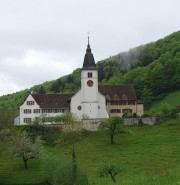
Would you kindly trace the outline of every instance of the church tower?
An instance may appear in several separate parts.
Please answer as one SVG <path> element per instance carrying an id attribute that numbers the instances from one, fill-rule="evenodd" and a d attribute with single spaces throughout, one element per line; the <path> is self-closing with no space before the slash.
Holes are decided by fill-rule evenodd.
<path id="1" fill-rule="evenodd" d="M 93 55 L 91 52 L 91 50 L 89 42 L 89 36 L 88 38 L 88 43 L 85 56 L 84 59 L 83 66 L 81 70 L 81 80 L 82 98 L 82 107 L 83 113 L 82 111 L 83 117 L 84 117 L 88 119 L 93 119 L 98 118 L 98 77 L 98 70 L 97 70 Z"/>
<path id="2" fill-rule="evenodd" d="M 98 70 L 97 70 L 93 55 L 91 52 L 91 50 L 89 42 L 89 36 L 88 38 L 88 43 L 84 59 L 83 66 L 81 70 L 81 88 L 76 94 L 71 97 L 70 102 L 70 111 L 74 114 L 81 119 L 87 120 L 90 119 L 101 119 L 108 118 L 108 115 L 106 109 L 106 100 L 105 96 L 98 91 Z"/>

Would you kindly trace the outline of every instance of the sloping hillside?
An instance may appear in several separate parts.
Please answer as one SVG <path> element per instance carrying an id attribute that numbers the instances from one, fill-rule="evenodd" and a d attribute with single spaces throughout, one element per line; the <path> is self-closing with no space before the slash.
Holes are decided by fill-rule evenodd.
<path id="1" fill-rule="evenodd" d="M 157 100 L 161 100 L 165 95 L 173 91 L 180 89 L 180 30 L 166 37 L 155 42 L 140 46 L 129 50 L 128 52 L 120 53 L 118 55 L 110 57 L 104 60 L 97 62 L 99 73 L 99 83 L 104 84 L 133 84 L 135 88 L 138 98 L 144 101 L 145 105 L 149 105 L 153 102 Z M 71 93 L 76 92 L 80 87 L 80 69 L 76 69 L 73 73 L 66 76 L 60 77 L 59 79 L 41 84 L 42 85 L 37 85 L 29 89 L 9 95 L 4 96 L 0 97 L 0 107 L 8 109 L 14 116 L 18 116 L 18 109 L 26 97 L 31 91 L 35 91 L 38 93 Z"/>
<path id="2" fill-rule="evenodd" d="M 166 110 L 174 108 L 178 106 L 180 106 L 180 90 L 170 93 L 161 100 L 151 104 L 151 106 L 150 106 L 148 111 L 147 112 L 147 113 L 152 114 L 157 114 L 162 112 L 164 108 L 165 109 L 168 109 Z"/>

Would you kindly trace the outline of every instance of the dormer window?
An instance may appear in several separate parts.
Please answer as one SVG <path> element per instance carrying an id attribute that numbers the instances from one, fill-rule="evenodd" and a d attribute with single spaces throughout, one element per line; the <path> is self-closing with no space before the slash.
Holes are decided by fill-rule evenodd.
<path id="1" fill-rule="evenodd" d="M 123 93 L 122 98 L 122 100 L 128 100 L 127 96 Z"/>
<path id="2" fill-rule="evenodd" d="M 34 105 L 34 101 L 27 101 L 27 105 Z"/>
<path id="3" fill-rule="evenodd" d="M 88 78 L 92 78 L 92 72 L 88 72 Z"/>

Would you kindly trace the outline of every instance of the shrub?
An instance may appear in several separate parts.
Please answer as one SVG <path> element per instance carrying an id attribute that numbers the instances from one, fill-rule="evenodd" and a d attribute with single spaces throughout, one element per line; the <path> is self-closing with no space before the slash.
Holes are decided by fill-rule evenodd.
<path id="1" fill-rule="evenodd" d="M 141 116 L 142 117 L 149 117 L 151 116 L 147 113 L 146 113 Z"/>
<path id="2" fill-rule="evenodd" d="M 48 174 L 49 174 L 47 181 L 49 184 L 56 185 L 61 185 L 59 184 L 68 185 L 88 185 L 88 180 L 86 174 L 81 171 L 77 168 L 77 170 L 74 170 L 73 162 L 66 159 L 65 160 L 63 156 L 59 156 L 58 158 L 53 156 L 49 156 L 44 159 L 45 161 L 45 163 L 44 168 L 47 173 Z"/>
<path id="3" fill-rule="evenodd" d="M 180 111 L 180 106 L 178 106 L 176 107 L 171 109 L 170 114 L 171 117 L 177 117 L 179 115 Z"/>

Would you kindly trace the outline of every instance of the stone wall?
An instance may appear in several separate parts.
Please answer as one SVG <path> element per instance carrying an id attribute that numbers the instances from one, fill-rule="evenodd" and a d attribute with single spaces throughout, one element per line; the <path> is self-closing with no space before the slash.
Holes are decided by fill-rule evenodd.
<path id="1" fill-rule="evenodd" d="M 89 119 L 87 120 L 83 120 L 83 128 L 90 131 L 97 131 L 101 121 L 103 120 L 100 119 Z"/>
<path id="2" fill-rule="evenodd" d="M 125 125 L 131 126 L 132 125 L 154 125 L 158 120 L 158 118 L 156 117 L 147 117 L 143 118 L 126 118 L 125 121 Z"/>
<path id="3" fill-rule="evenodd" d="M 158 118 L 156 117 L 148 117 L 144 118 L 126 118 L 125 121 L 125 125 L 129 126 L 134 125 L 154 125 L 158 120 Z M 101 121 L 103 120 L 101 119 L 90 119 L 86 120 L 83 120 L 83 128 L 90 131 L 97 131 Z"/>

